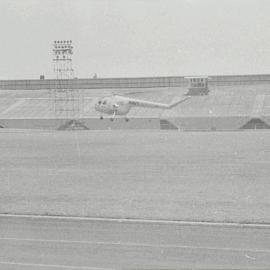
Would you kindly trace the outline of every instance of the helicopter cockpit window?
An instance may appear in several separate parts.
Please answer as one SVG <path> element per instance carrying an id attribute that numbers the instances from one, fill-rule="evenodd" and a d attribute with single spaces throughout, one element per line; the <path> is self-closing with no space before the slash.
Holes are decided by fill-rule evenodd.
<path id="1" fill-rule="evenodd" d="M 98 102 L 98 104 L 101 104 L 102 103 L 100 99 Z"/>

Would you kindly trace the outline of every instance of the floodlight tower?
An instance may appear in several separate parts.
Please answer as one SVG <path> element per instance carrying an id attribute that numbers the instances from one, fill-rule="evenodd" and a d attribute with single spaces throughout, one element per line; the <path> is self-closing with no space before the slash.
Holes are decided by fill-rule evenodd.
<path id="1" fill-rule="evenodd" d="M 54 66 L 54 72 L 57 79 L 70 79 L 74 78 L 74 71 L 72 65 L 72 61 L 73 49 L 72 40 L 60 40 L 62 41 L 57 40 L 59 41 L 54 41 L 53 48 L 53 52 L 54 58 L 53 57 Z"/>
<path id="2" fill-rule="evenodd" d="M 52 94 L 53 106 L 52 106 L 56 117 L 65 118 L 79 118 L 82 107 L 80 92 L 78 89 L 73 89 L 70 86 L 70 82 L 69 80 L 74 78 L 74 72 L 72 64 L 72 60 L 73 50 L 72 40 L 58 40 L 54 41 L 52 50 L 53 54 L 53 65 L 55 77 L 58 83 L 56 84 Z"/>

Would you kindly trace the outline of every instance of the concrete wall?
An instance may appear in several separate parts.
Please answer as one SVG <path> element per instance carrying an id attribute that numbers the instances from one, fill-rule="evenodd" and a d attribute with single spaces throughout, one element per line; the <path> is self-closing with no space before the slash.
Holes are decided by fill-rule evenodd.
<path id="1" fill-rule="evenodd" d="M 33 129 L 56 130 L 72 130 L 76 129 L 81 130 L 85 129 L 92 130 L 97 130 L 120 129 L 160 129 L 160 120 L 157 118 L 132 118 L 127 122 L 123 119 L 118 118 L 111 122 L 110 119 L 105 119 L 101 120 L 98 118 L 86 118 L 78 120 L 64 119 L 0 119 L 0 126 L 4 128 L 23 129 Z"/>
<path id="2" fill-rule="evenodd" d="M 0 89 L 12 89 L 10 90 L 19 89 L 35 90 L 44 89 L 61 89 L 65 88 L 74 89 L 84 89 L 119 88 L 131 88 L 170 87 L 183 86 L 188 84 L 183 77 L 151 77 L 149 78 L 120 78 L 86 79 L 81 79 L 59 80 L 4 80 L 0 81 Z"/>
<path id="3" fill-rule="evenodd" d="M 111 78 L 89 79 L 53 80 L 55 79 L 47 80 L 0 80 L 0 89 L 12 89 L 10 90 L 19 89 L 33 90 L 46 89 L 64 88 L 75 89 L 84 89 L 119 88 L 143 88 L 166 87 L 187 87 L 188 83 L 186 79 L 182 76 L 173 76 L 169 77 L 153 77 L 131 78 Z M 209 86 L 235 85 L 258 84 L 270 84 L 270 75 L 266 74 L 260 75 L 246 75 L 224 76 L 213 76 L 209 75 L 210 79 Z"/>
<path id="4" fill-rule="evenodd" d="M 219 116 L 215 117 L 185 117 L 167 118 L 167 120 L 180 129 L 178 130 L 187 131 L 234 131 L 239 130 L 247 123 L 252 119 L 256 118 L 260 119 L 268 125 L 270 126 L 270 116 L 253 117 L 249 116 Z"/>
<path id="5" fill-rule="evenodd" d="M 186 131 L 226 131 L 239 130 L 244 124 L 250 120 L 250 117 L 246 116 L 220 116 L 218 117 L 186 117 L 170 118 L 166 119 L 171 122 L 181 130 Z"/>
<path id="6" fill-rule="evenodd" d="M 208 83 L 214 86 L 231 85 L 236 85 L 257 84 L 261 84 L 270 83 L 270 74 L 257 74 L 255 75 L 231 75 L 211 76 L 210 75 L 211 79 Z"/>
<path id="7" fill-rule="evenodd" d="M 181 117 L 161 119 L 157 118 L 130 118 L 127 123 L 124 118 L 117 118 L 113 121 L 107 118 L 102 120 L 98 118 L 86 118 L 77 120 L 67 119 L 0 119 L 0 126 L 4 128 L 23 129 L 32 129 L 55 130 L 95 130 L 134 129 L 175 129 L 181 131 L 233 131 L 240 130 L 242 126 L 243 126 L 252 119 L 252 117 L 246 116 L 226 116 L 222 117 Z M 270 115 L 259 118 L 264 122 L 270 126 Z"/>

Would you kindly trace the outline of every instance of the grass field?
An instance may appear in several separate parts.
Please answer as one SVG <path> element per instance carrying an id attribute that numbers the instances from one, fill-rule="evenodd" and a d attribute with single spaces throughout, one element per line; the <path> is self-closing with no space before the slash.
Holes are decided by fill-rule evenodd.
<path id="1" fill-rule="evenodd" d="M 37 214 L 68 215 L 81 216 L 189 220 L 244 222 L 270 222 L 270 132 L 217 132 L 193 133 L 150 131 L 73 131 L 69 132 L 5 131 L 0 132 L 0 147 L 1 151 L 0 162 L 0 213 Z"/>

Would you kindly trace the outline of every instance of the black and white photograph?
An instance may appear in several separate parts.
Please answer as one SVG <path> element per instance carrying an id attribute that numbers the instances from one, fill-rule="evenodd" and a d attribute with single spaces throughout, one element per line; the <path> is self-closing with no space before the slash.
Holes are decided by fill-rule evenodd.
<path id="1" fill-rule="evenodd" d="M 270 269 L 270 0 L 0 0 L 0 270 L 129 270 Z"/>

